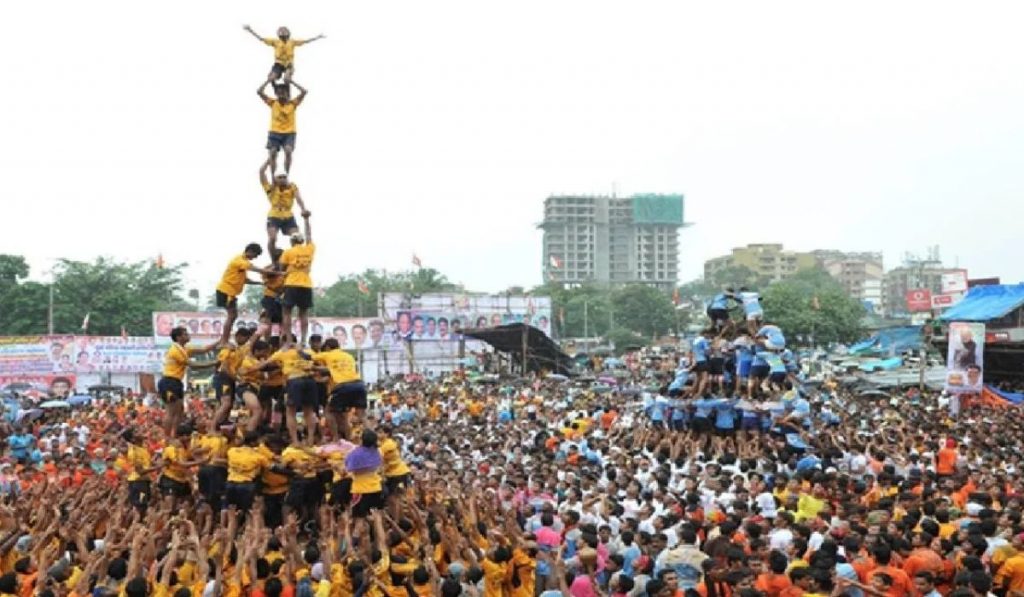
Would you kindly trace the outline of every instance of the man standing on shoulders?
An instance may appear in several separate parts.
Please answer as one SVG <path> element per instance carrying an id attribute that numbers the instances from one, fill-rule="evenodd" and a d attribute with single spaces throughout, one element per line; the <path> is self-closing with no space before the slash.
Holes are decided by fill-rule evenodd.
<path id="1" fill-rule="evenodd" d="M 311 277 L 311 269 L 316 247 L 312 241 L 308 211 L 303 214 L 305 235 L 297 233 L 291 236 L 292 246 L 281 255 L 280 263 L 285 269 L 284 292 L 282 300 L 282 329 L 286 332 L 292 330 L 292 312 L 297 306 L 300 325 L 300 346 L 305 346 L 309 329 L 308 311 L 313 305 L 313 285 Z"/>
<path id="2" fill-rule="evenodd" d="M 210 352 L 214 350 L 220 345 L 220 341 L 207 345 L 189 349 L 187 345 L 191 338 L 188 331 L 185 327 L 175 327 L 171 333 L 172 343 L 165 356 L 163 372 L 163 377 L 158 381 L 157 389 L 161 399 L 166 406 L 163 425 L 167 437 L 171 437 L 173 432 L 183 420 L 184 414 L 184 378 L 188 368 L 211 368 L 217 365 L 216 360 L 208 363 L 200 363 L 190 360 L 193 356 Z"/>

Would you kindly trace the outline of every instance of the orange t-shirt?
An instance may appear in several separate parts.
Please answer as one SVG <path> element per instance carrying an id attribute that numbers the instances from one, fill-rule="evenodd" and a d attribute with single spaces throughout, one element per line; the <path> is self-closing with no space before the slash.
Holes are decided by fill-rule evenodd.
<path id="1" fill-rule="evenodd" d="M 783 591 L 793 586 L 791 580 L 784 574 L 764 573 L 759 576 L 755 582 L 755 588 L 763 592 L 768 597 L 780 597 Z"/>
<path id="2" fill-rule="evenodd" d="M 951 475 L 955 473 L 958 454 L 957 449 L 947 448 L 943 448 L 938 451 L 936 459 L 936 473 L 940 475 Z"/>

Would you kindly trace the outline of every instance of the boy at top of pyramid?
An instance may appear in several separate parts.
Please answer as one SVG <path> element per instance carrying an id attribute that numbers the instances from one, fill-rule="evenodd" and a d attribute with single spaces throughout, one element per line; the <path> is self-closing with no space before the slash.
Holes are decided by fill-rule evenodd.
<path id="1" fill-rule="evenodd" d="M 273 82 L 283 78 L 286 83 L 290 82 L 294 71 L 294 53 L 296 47 L 324 38 L 323 34 L 306 40 L 292 39 L 288 27 L 278 27 L 277 38 L 263 37 L 258 34 L 248 25 L 244 25 L 243 29 L 251 34 L 262 42 L 274 48 L 275 61 L 268 75 L 267 82 Z"/>

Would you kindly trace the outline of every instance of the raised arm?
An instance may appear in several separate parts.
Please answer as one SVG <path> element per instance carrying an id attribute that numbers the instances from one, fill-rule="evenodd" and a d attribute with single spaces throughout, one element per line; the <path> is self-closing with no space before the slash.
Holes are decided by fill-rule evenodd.
<path id="1" fill-rule="evenodd" d="M 304 228 L 305 238 L 306 242 L 312 244 L 310 217 L 311 214 L 307 211 L 302 214 L 304 222 Z"/>
<path id="2" fill-rule="evenodd" d="M 270 104 L 272 99 L 266 95 L 264 91 L 266 86 L 270 84 L 270 81 L 264 81 L 261 85 L 257 90 L 257 94 L 265 103 Z"/>
<path id="3" fill-rule="evenodd" d="M 312 214 L 308 210 L 305 205 L 298 187 L 295 185 L 295 200 L 301 210 L 301 214 L 303 217 L 307 217 Z"/>
<path id="4" fill-rule="evenodd" d="M 307 90 L 304 87 L 292 80 L 291 83 L 293 85 L 300 91 L 299 95 L 295 98 L 294 103 L 297 105 L 301 103 L 304 99 L 307 94 Z"/>
<path id="5" fill-rule="evenodd" d="M 243 25 L 243 30 L 249 33 L 262 43 L 266 43 L 264 38 L 254 31 L 251 26 L 246 24 L 247 25 Z"/>
<path id="6" fill-rule="evenodd" d="M 262 188 L 266 189 L 270 184 L 266 174 L 266 170 L 270 168 L 270 161 L 268 160 L 262 164 L 259 171 L 259 175 L 260 181 Z M 261 87 L 259 91 L 262 94 L 263 87 Z"/>
<path id="7" fill-rule="evenodd" d="M 298 40 L 297 45 L 302 45 L 311 43 L 326 37 L 324 34 L 320 34 L 314 37 L 304 40 Z"/>

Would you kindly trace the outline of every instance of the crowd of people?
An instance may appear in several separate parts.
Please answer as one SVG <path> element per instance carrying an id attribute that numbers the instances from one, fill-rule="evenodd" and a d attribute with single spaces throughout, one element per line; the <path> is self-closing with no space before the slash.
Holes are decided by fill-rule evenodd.
<path id="1" fill-rule="evenodd" d="M 276 38 L 259 38 L 275 49 L 275 63 L 259 93 L 273 111 L 267 159 L 259 174 L 271 208 L 267 224 L 270 266 L 252 265 L 264 249 L 254 242 L 232 259 L 217 290 L 217 303 L 228 310 L 222 339 L 194 347 L 188 329 L 175 326 L 156 396 L 131 396 L 3 424 L 0 469 L 0 596 L 359 597 L 819 597 L 986 597 L 1024 594 L 1024 493 L 1019 446 L 1024 436 L 1021 411 L 978 403 L 951 416 L 936 394 L 918 391 L 861 394 L 832 382 L 808 384 L 781 328 L 766 321 L 756 291 L 724 291 L 708 305 L 709 325 L 687 350 L 650 362 L 632 359 L 613 386 L 538 372 L 480 383 L 459 371 L 434 378 L 392 379 L 368 389 L 353 359 L 334 339 L 306 335 L 312 298 L 310 213 L 289 175 L 295 140 L 295 111 L 307 92 L 293 80 L 295 41 L 283 27 Z M 265 286 L 260 329 L 234 328 L 238 298 L 247 282 Z M 188 370 L 213 369 L 212 397 L 189 390 Z M 275 247 L 278 231 L 290 236 L 292 246 L 283 252 Z M 301 325 L 298 338 L 287 332 L 295 308 Z M 297 203 L 305 227 L 299 232 L 292 205 Z"/>

